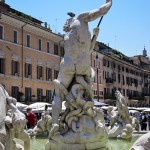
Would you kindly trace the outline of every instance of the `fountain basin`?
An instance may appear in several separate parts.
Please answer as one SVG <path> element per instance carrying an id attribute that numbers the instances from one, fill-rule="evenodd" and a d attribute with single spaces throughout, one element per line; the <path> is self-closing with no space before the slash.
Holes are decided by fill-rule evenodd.
<path id="1" fill-rule="evenodd" d="M 107 148 L 101 149 L 99 150 L 129 150 L 133 144 L 142 134 L 134 134 L 132 139 L 128 140 L 116 139 L 108 139 L 108 141 L 106 145 L 107 145 Z M 48 140 L 47 137 L 39 137 L 31 139 L 31 150 L 45 150 L 45 144 Z M 16 139 L 16 141 L 20 143 L 22 146 L 23 144 L 24 143 L 20 140 Z"/>

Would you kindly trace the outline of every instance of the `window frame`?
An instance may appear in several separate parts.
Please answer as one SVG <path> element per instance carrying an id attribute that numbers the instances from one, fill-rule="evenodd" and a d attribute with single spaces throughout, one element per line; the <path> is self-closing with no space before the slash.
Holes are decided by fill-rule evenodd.
<path id="1" fill-rule="evenodd" d="M 0 24 L 0 27 L 2 27 L 2 35 L 0 32 L 0 39 L 3 40 L 4 38 L 4 26 Z"/>
<path id="2" fill-rule="evenodd" d="M 28 34 L 26 36 L 26 41 L 27 43 L 26 42 L 27 47 L 31 47 L 31 36 L 32 35 Z M 29 36 L 29 40 L 28 42 L 28 38 Z M 29 44 L 28 45 L 28 43 L 29 43 Z"/>
<path id="3" fill-rule="evenodd" d="M 18 44 L 18 31 L 14 29 L 13 32 L 13 43 Z M 16 34 L 15 35 L 15 33 L 16 33 Z"/>

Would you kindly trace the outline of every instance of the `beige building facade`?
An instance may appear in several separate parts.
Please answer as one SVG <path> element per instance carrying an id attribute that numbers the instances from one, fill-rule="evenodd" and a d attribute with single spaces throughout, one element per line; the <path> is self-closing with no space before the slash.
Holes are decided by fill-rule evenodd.
<path id="1" fill-rule="evenodd" d="M 142 55 L 138 58 L 143 58 L 139 60 L 146 60 L 143 62 L 148 62 L 144 65 L 139 64 L 137 65 L 134 61 L 136 56 L 132 58 L 130 58 L 102 43 L 98 43 L 99 47 L 92 53 L 96 53 L 98 57 L 99 62 L 96 64 L 99 64 L 101 69 L 99 70 L 98 74 L 99 78 L 98 82 L 100 87 L 96 86 L 97 82 L 97 78 L 95 79 L 94 88 L 96 91 L 99 87 L 99 98 L 104 100 L 103 101 L 111 105 L 115 105 L 116 102 L 115 97 L 115 91 L 118 90 L 124 95 L 127 102 L 128 106 L 135 107 L 148 107 L 150 102 L 150 70 L 149 65 L 150 67 L 150 61 L 148 57 L 144 55 Z M 144 66 L 148 66 L 147 68 Z"/>
<path id="2" fill-rule="evenodd" d="M 11 8 L 11 7 L 3 2 L 0 2 L 0 72 L 0 83 L 5 87 L 9 94 L 16 98 L 20 101 L 27 103 L 32 103 L 36 101 L 46 101 L 51 103 L 54 86 L 52 81 L 57 77 L 59 70 L 59 65 L 62 58 L 64 54 L 64 50 L 60 43 L 64 38 L 60 35 L 53 33 L 50 28 L 48 28 L 46 24 L 42 27 L 42 22 L 23 13 Z M 127 101 L 128 106 L 132 106 L 136 107 L 141 106 L 148 106 L 150 101 L 149 97 L 150 91 L 150 86 L 149 82 L 150 76 L 150 69 L 144 67 L 146 63 L 147 67 L 150 63 L 149 60 L 145 54 L 146 53 L 144 50 L 144 55 L 140 56 L 136 56 L 132 58 L 125 56 L 113 49 L 103 43 L 97 42 L 93 51 L 91 55 L 91 66 L 95 72 L 95 76 L 93 79 L 93 83 L 94 99 L 98 101 L 105 102 L 111 105 L 115 105 L 116 102 L 114 94 L 116 90 L 120 90 L 125 97 Z"/>
<path id="3" fill-rule="evenodd" d="M 27 18 L 28 16 L 11 8 L 7 5 L 1 2 L 0 3 L 1 14 L 0 23 L 0 63 L 1 67 L 0 72 L 0 83 L 4 85 L 4 86 L 9 93 L 20 101 L 32 102 L 33 101 L 45 101 L 50 102 L 52 93 L 54 87 L 52 83 L 53 79 L 57 77 L 59 70 L 59 66 L 61 58 L 63 55 L 63 47 L 61 47 L 59 43 L 62 39 L 62 36 L 56 34 L 52 32 L 49 28 L 41 26 L 41 21 L 37 20 L 34 18 Z"/>

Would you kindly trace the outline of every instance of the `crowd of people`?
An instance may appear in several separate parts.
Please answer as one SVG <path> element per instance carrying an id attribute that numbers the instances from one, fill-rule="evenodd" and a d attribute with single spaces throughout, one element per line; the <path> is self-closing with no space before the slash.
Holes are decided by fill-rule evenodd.
<path id="1" fill-rule="evenodd" d="M 150 113 L 142 112 L 141 112 L 137 115 L 134 114 L 136 113 L 130 113 L 130 114 L 132 121 L 134 117 L 136 121 L 136 124 L 140 125 L 139 126 L 139 130 L 143 131 L 147 131 L 150 130 Z"/>
<path id="2" fill-rule="evenodd" d="M 143 130 L 148 131 L 146 130 L 150 129 L 150 113 L 146 113 L 144 112 L 140 114 L 140 120 L 139 120 L 141 127 L 142 132 Z"/>
<path id="3" fill-rule="evenodd" d="M 138 112 L 140 113 L 130 113 L 130 117 L 132 121 L 132 123 L 136 131 L 140 131 L 138 130 L 145 131 L 150 130 L 150 113 L 140 112 L 142 113 Z M 26 114 L 27 125 L 27 129 L 33 129 L 36 125 L 39 119 L 40 119 L 40 115 L 33 112 L 32 113 L 32 109 L 30 108 L 28 108 Z M 105 116 L 104 118 L 107 123 L 105 124 L 109 124 L 109 117 L 107 117 Z"/>
<path id="4" fill-rule="evenodd" d="M 133 127 L 136 131 L 146 131 L 150 130 L 150 111 L 149 113 L 143 112 L 140 112 L 136 113 L 130 113 L 130 116 Z M 106 126 L 109 126 L 110 122 L 109 116 L 107 115 L 108 114 L 104 115 L 105 123 L 106 121 Z"/>

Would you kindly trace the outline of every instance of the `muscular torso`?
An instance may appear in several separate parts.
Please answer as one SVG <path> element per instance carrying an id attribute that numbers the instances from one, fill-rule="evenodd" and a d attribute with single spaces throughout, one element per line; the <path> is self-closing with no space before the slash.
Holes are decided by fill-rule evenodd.
<path id="1" fill-rule="evenodd" d="M 90 54 L 91 38 L 90 33 L 88 29 L 88 24 L 85 22 L 81 20 L 76 19 L 71 25 L 71 29 L 69 33 L 64 37 L 64 43 L 65 53 L 63 63 L 66 63 L 71 65 L 75 65 L 76 67 L 76 71 L 80 73 L 85 70 L 90 66 Z"/>

